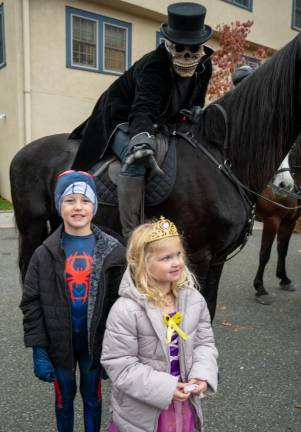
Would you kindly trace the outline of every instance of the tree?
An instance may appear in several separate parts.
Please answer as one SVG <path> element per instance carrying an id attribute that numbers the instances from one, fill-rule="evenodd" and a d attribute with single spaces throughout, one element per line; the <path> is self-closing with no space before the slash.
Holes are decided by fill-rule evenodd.
<path id="1" fill-rule="evenodd" d="M 217 26 L 217 30 L 220 35 L 220 49 L 216 51 L 212 57 L 213 65 L 213 72 L 208 89 L 207 96 L 209 100 L 214 100 L 221 96 L 226 92 L 232 88 L 231 73 L 235 70 L 237 66 L 245 63 L 243 56 L 243 54 L 248 46 L 246 39 L 250 32 L 254 21 L 249 20 L 245 22 L 236 21 L 229 24 L 222 24 Z M 266 52 L 264 48 L 260 48 L 252 54 L 254 57 L 262 59 L 266 57 Z"/>

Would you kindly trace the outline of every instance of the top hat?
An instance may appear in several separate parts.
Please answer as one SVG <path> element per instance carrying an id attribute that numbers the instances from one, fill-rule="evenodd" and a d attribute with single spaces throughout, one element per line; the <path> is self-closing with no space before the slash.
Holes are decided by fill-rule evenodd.
<path id="1" fill-rule="evenodd" d="M 188 45 L 197 45 L 205 42 L 212 36 L 212 28 L 204 23 L 206 12 L 206 8 L 200 4 L 194 3 L 184 3 L 182 2 L 169 5 L 168 8 L 168 23 L 161 24 L 161 32 L 166 39 L 177 44 Z"/>

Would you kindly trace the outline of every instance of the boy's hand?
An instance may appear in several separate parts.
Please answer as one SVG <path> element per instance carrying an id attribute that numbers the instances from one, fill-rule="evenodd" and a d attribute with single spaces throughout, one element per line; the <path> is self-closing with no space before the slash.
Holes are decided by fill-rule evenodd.
<path id="1" fill-rule="evenodd" d="M 49 358 L 46 348 L 42 347 L 33 347 L 33 367 L 35 376 L 41 380 L 47 382 L 53 382 L 55 379 L 55 374 L 53 366 Z"/>
<path id="2" fill-rule="evenodd" d="M 186 393 L 185 391 L 184 393 L 184 387 L 187 386 L 187 383 L 181 383 L 179 382 L 177 386 L 177 390 L 175 391 L 173 396 L 173 400 L 180 402 L 183 402 L 189 398 L 190 394 L 190 392 Z"/>
<path id="3" fill-rule="evenodd" d="M 206 392 L 208 388 L 208 384 L 207 381 L 200 380 L 196 379 L 191 379 L 188 383 L 188 385 L 194 384 L 198 385 L 198 389 L 197 387 L 196 389 L 191 391 L 191 394 L 201 396 Z"/>

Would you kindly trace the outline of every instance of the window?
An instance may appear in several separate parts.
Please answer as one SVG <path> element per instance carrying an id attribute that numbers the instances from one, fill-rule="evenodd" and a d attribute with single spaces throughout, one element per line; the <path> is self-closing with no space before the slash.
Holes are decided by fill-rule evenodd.
<path id="1" fill-rule="evenodd" d="M 66 36 L 67 67 L 87 70 L 96 72 L 121 75 L 130 65 L 131 61 L 131 24 L 111 18 L 91 13 L 70 7 L 66 7 Z"/>
<path id="2" fill-rule="evenodd" d="M 6 65 L 5 52 L 5 43 L 4 24 L 4 7 L 2 3 L 0 6 L 0 68 Z"/>
<path id="3" fill-rule="evenodd" d="M 109 71 L 117 72 L 121 73 L 125 71 L 127 67 L 126 55 L 127 47 L 127 29 L 110 24 L 106 23 L 104 25 L 104 64 L 104 70 Z"/>
<path id="4" fill-rule="evenodd" d="M 293 0 L 293 4 L 292 23 L 292 27 L 297 30 L 301 30 L 301 0 Z"/>
<path id="5" fill-rule="evenodd" d="M 254 69 L 256 69 L 260 66 L 261 62 L 260 59 L 255 58 L 250 56 L 242 55 L 242 57 L 244 60 L 245 61 L 244 64 L 246 64 L 250 66 Z"/>
<path id="6" fill-rule="evenodd" d="M 157 31 L 156 34 L 156 47 L 157 47 L 165 40 L 163 34 L 159 31 Z"/>
<path id="7" fill-rule="evenodd" d="M 224 1 L 240 7 L 241 7 L 250 11 L 252 11 L 253 1 L 254 0 L 222 0 Z"/>
<path id="8" fill-rule="evenodd" d="M 72 64 L 90 67 L 95 69 L 97 66 L 97 43 L 96 39 L 97 31 L 97 21 L 89 19 L 83 18 L 73 15 L 72 18 Z"/>

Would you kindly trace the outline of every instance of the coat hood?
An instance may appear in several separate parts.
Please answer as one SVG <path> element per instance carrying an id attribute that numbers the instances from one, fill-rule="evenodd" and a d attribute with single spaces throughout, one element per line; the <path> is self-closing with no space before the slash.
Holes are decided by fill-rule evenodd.
<path id="1" fill-rule="evenodd" d="M 136 302 L 144 308 L 147 300 L 147 296 L 146 295 L 139 292 L 135 286 L 131 276 L 129 267 L 128 265 L 121 281 L 121 282 L 119 290 L 119 296 L 121 297 L 128 298 Z"/>
<path id="2" fill-rule="evenodd" d="M 147 308 L 148 303 L 148 299 L 146 295 L 139 292 L 137 288 L 136 288 L 132 279 L 129 267 L 128 265 L 124 274 L 120 285 L 119 292 L 120 297 L 128 298 L 136 302 L 144 308 Z M 183 301 L 185 296 L 188 295 L 190 290 L 195 290 L 194 285 L 192 280 L 189 280 L 187 284 L 186 283 L 184 287 L 187 289 L 179 289 L 177 299 Z M 176 302 L 179 303 L 179 301 Z"/>

